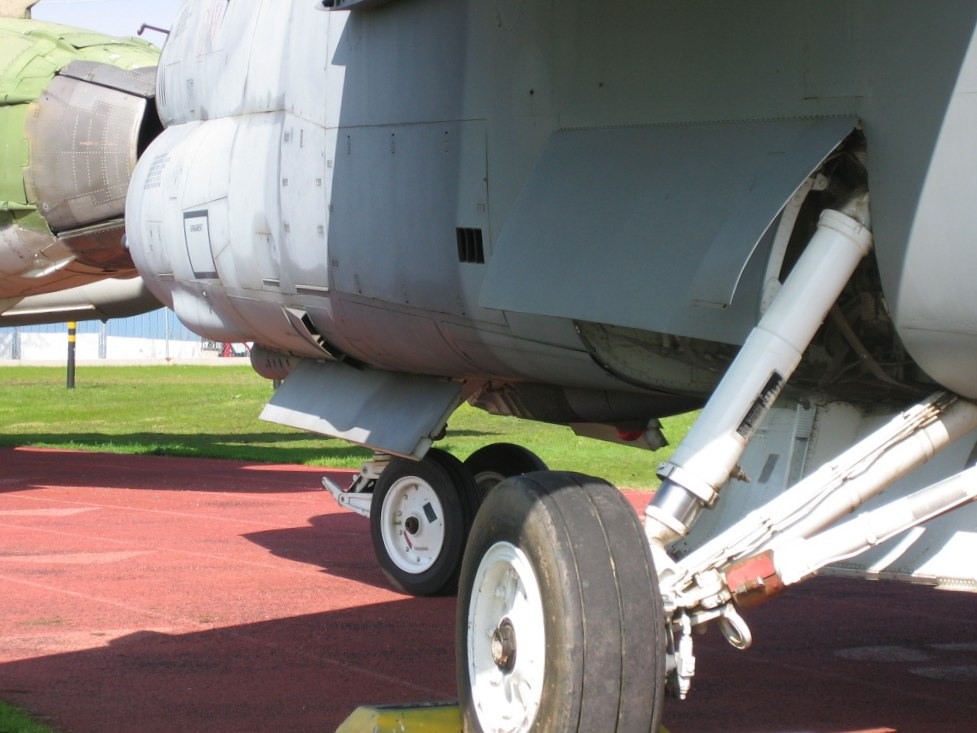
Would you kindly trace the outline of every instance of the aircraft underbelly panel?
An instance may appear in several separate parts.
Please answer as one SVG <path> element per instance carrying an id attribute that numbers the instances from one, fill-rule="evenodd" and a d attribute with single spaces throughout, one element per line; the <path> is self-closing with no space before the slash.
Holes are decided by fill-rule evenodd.
<path id="1" fill-rule="evenodd" d="M 61 291 L 29 296 L 22 299 L 0 300 L 0 327 L 10 327 L 41 324 L 63 323 L 74 320 L 103 320 L 128 317 L 159 308 L 160 304 L 145 286 L 141 278 L 135 277 L 126 279 L 106 279 L 85 284 L 85 278 L 78 278 L 78 284 L 71 288 L 71 280 L 61 281 Z M 7 291 L 5 279 L 0 275 L 0 291 Z"/>
<path id="2" fill-rule="evenodd" d="M 848 117 L 557 131 L 553 134 L 515 204 L 490 261 L 480 304 L 486 307 L 589 321 L 733 343 L 743 340 L 756 319 L 755 301 L 733 308 L 734 297 L 751 257 L 786 201 L 854 127 L 855 119 Z M 601 298 L 584 297 L 589 292 L 605 293 Z M 743 291 L 754 292 L 757 284 L 751 282 Z"/>
<path id="3" fill-rule="evenodd" d="M 467 360 L 447 342 L 437 321 L 428 314 L 404 312 L 392 307 L 381 307 L 343 299 L 337 307 L 338 319 L 334 326 L 336 332 L 335 339 L 359 358 L 381 368 L 416 373 L 466 374 L 477 370 L 476 364 Z"/>

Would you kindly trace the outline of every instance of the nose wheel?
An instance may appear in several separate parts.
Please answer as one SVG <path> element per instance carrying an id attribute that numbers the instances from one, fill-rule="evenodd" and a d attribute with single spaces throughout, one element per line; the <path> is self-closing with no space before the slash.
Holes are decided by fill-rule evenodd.
<path id="1" fill-rule="evenodd" d="M 617 490 L 605 482 L 576 474 L 545 472 L 505 479 L 488 494 L 472 528 L 460 576 L 456 645 L 459 697 L 466 731 L 482 733 L 563 733 L 567 731 L 615 731 L 622 733 L 658 731 L 665 675 L 665 632 L 664 615 L 651 555 L 636 513 Z"/>
<path id="2" fill-rule="evenodd" d="M 424 460 L 418 462 L 400 458 L 391 459 L 374 487 L 370 510 L 371 536 L 378 563 L 391 584 L 400 591 L 411 595 L 424 596 L 454 592 L 465 542 L 472 522 L 476 489 L 473 480 L 459 461 L 443 451 L 432 449 Z"/>

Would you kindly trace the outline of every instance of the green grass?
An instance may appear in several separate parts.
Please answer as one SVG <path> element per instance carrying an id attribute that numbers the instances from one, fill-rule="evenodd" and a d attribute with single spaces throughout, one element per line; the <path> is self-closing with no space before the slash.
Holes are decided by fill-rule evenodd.
<path id="1" fill-rule="evenodd" d="M 257 417 L 272 391 L 271 383 L 257 376 L 249 367 L 177 366 L 146 366 L 138 367 L 78 367 L 75 390 L 66 390 L 64 367 L 0 367 L 0 445 L 53 447 L 122 453 L 214 457 L 254 461 L 357 468 L 370 452 L 338 441 L 259 421 Z M 671 454 L 672 445 L 654 453 L 578 437 L 567 428 L 490 415 L 464 404 L 450 420 L 447 437 L 438 445 L 462 459 L 485 444 L 503 441 L 524 445 L 540 455 L 552 468 L 577 471 L 606 478 L 620 487 L 649 489 L 656 486 L 655 467 Z M 674 445 L 684 435 L 693 420 L 690 414 L 664 420 L 665 434 Z"/>
<path id="2" fill-rule="evenodd" d="M 55 733 L 54 730 L 33 720 L 24 712 L 5 703 L 0 702 L 0 732 L 5 733 Z"/>

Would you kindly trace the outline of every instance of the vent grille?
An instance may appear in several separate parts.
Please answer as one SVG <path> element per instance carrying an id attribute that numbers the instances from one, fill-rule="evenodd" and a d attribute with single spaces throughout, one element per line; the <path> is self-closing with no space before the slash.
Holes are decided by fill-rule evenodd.
<path id="1" fill-rule="evenodd" d="M 482 230 L 478 228 L 458 228 L 456 232 L 459 260 L 461 263 L 484 264 L 485 260 L 484 251 Z"/>

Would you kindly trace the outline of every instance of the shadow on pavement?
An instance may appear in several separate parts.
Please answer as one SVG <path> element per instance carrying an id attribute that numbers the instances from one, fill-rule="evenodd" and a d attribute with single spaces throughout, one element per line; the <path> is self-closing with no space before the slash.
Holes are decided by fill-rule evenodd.
<path id="1" fill-rule="evenodd" d="M 271 464 L 220 459 L 189 458 L 170 456 L 140 456 L 31 448 L 14 448 L 0 447 L 0 465 L 3 469 L 0 479 L 0 491 L 21 491 L 27 486 L 59 486 L 74 487 L 89 483 L 92 476 L 97 476 L 98 487 L 131 490 L 198 491 L 258 494 L 300 493 L 307 491 L 322 491 L 321 476 L 328 475 L 341 485 L 347 484 L 355 471 L 320 467 Z M 308 478 L 296 485 L 296 474 L 307 474 Z"/>
<path id="2" fill-rule="evenodd" d="M 197 732 L 332 731 L 360 704 L 454 699 L 453 604 L 452 599 L 418 600 L 414 599 L 177 635 L 141 631 L 118 639 L 103 647 L 0 664 L 0 698 L 44 716 L 47 722 L 69 733 L 110 733 L 117 731 L 148 733 Z"/>

